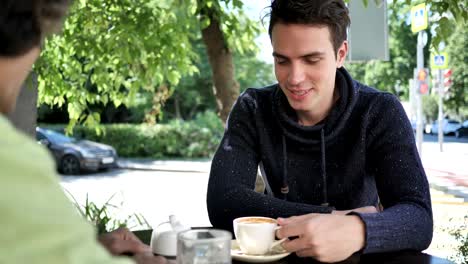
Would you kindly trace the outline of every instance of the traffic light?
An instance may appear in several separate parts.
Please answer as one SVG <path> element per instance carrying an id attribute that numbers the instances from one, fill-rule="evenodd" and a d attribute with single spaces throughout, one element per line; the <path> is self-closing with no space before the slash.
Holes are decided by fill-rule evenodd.
<path id="1" fill-rule="evenodd" d="M 443 78 L 444 76 L 444 90 L 446 91 L 451 87 L 452 83 L 452 71 L 451 69 L 447 69 L 444 73 Z"/>
<path id="2" fill-rule="evenodd" d="M 428 69 L 424 68 L 423 68 L 419 70 L 418 70 L 417 74 L 418 86 L 418 92 L 421 94 L 428 94 L 429 90 L 428 81 Z"/>

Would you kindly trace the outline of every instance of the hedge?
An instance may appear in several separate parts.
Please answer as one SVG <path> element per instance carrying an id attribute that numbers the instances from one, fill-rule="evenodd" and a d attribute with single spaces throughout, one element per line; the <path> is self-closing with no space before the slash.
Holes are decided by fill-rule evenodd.
<path id="1" fill-rule="evenodd" d="M 95 128 L 80 126 L 75 126 L 73 133 L 73 137 L 99 142 L 113 146 L 117 151 L 118 155 L 122 157 L 173 158 L 202 158 L 212 156 L 218 146 L 223 134 L 223 129 L 221 121 L 212 113 L 209 112 L 198 115 L 194 121 L 173 120 L 166 124 L 157 124 L 152 126 L 145 124 L 101 124 L 102 134 L 98 135 Z M 64 131 L 65 125 L 46 125 L 41 127 L 60 131 Z"/>

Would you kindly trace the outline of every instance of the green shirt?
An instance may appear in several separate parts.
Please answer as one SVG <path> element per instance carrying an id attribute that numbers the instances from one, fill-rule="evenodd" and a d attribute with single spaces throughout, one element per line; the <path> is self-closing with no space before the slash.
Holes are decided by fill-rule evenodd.
<path id="1" fill-rule="evenodd" d="M 113 258 L 97 241 L 94 229 L 86 220 L 82 218 L 64 193 L 55 172 L 55 167 L 48 151 L 14 128 L 5 117 L 0 114 L 0 225 L 1 229 L 0 242 L 0 263 L 17 264 L 21 263 L 50 264 L 98 263 L 121 264 L 133 263 L 129 258 Z"/>

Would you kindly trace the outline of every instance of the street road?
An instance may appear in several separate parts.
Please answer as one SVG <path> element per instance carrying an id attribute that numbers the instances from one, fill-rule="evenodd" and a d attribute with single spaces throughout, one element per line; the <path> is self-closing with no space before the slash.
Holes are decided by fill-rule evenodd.
<path id="1" fill-rule="evenodd" d="M 122 210 L 122 215 L 129 215 L 134 213 L 138 213 L 144 216 L 151 226 L 156 227 L 160 222 L 167 221 L 170 214 L 174 214 L 180 217 L 182 221 L 191 226 L 211 226 L 207 215 L 206 202 L 205 198 L 207 189 L 208 173 L 194 173 L 151 171 L 129 170 L 112 170 L 107 172 L 76 176 L 62 176 L 61 184 L 67 191 L 71 193 L 80 204 L 84 204 L 88 193 L 89 200 L 99 205 L 104 204 L 111 196 L 115 194 L 111 204 L 118 205 L 123 201 Z"/>

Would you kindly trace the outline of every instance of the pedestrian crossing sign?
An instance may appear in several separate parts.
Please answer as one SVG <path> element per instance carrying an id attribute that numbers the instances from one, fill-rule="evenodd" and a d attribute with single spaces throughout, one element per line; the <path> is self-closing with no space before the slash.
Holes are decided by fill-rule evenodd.
<path id="1" fill-rule="evenodd" d="M 411 7 L 411 28 L 413 33 L 416 33 L 420 31 L 425 30 L 428 26 L 428 17 L 425 3 L 424 3 Z"/>
<path id="2" fill-rule="evenodd" d="M 448 53 L 446 52 L 440 52 L 442 53 L 437 53 L 431 54 L 431 68 L 434 69 L 448 69 Z"/>

